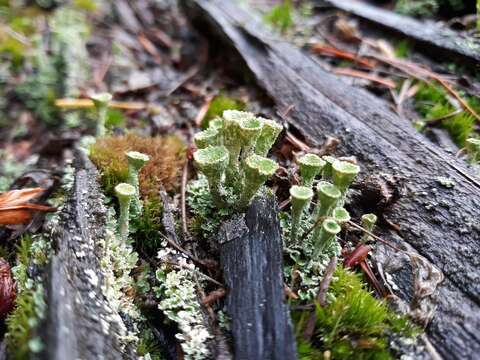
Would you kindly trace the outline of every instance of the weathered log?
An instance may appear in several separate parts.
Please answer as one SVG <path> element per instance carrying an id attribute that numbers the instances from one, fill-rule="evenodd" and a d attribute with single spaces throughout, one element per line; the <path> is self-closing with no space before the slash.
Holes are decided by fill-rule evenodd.
<path id="1" fill-rule="evenodd" d="M 437 23 L 427 20 L 420 21 L 410 17 L 405 16 L 356 0 L 319 0 L 318 2 L 323 4 L 326 3 L 331 5 L 336 8 L 357 16 L 386 29 L 391 30 L 399 35 L 411 38 L 417 41 L 420 45 L 419 49 L 428 50 L 430 55 L 432 50 L 441 55 L 454 55 L 460 60 L 466 61 L 472 64 L 478 64 L 480 60 L 480 43 L 471 37 L 441 26 Z"/>
<path id="2" fill-rule="evenodd" d="M 75 164 L 75 181 L 71 194 L 60 215 L 60 222 L 54 227 L 52 257 L 46 275 L 47 318 L 40 332 L 46 349 L 39 358 L 52 359 L 135 359 L 132 349 L 122 347 L 119 340 L 121 316 L 111 308 L 102 292 L 103 278 L 99 260 L 102 255 L 98 242 L 105 237 L 106 225 L 106 209 L 103 203 L 104 198 L 97 181 L 98 173 L 95 167 L 82 152 L 78 152 Z"/>
<path id="3" fill-rule="evenodd" d="M 472 358 L 480 349 L 480 339 L 473 329 L 480 329 L 480 259 L 480 231 L 477 225 L 480 200 L 480 184 L 462 161 L 432 145 L 405 120 L 391 112 L 387 103 L 364 90 L 349 86 L 339 78 L 325 71 L 308 55 L 265 30 L 264 26 L 249 14 L 230 2 L 215 0 L 185 0 L 190 18 L 205 32 L 205 22 L 220 35 L 227 45 L 234 48 L 247 67 L 274 102 L 280 116 L 298 129 L 312 145 L 319 146 L 328 135 L 341 139 L 340 154 L 356 156 L 362 168 L 363 178 L 385 172 L 405 180 L 404 195 L 386 209 L 385 216 L 400 227 L 398 234 L 386 226 L 382 229 L 387 239 L 421 255 L 441 269 L 446 277 L 440 288 L 437 313 L 427 330 L 432 341 L 442 355 L 454 359 Z M 447 178 L 454 183 L 454 187 L 445 187 L 439 177 Z M 286 109 L 290 110 L 287 115 L 283 115 Z"/>
<path id="4" fill-rule="evenodd" d="M 220 230 L 220 257 L 228 292 L 226 303 L 227 312 L 231 319 L 231 326 L 233 337 L 235 359 L 261 360 L 266 359 L 297 359 L 295 339 L 288 309 L 284 301 L 282 266 L 283 251 L 280 227 L 277 215 L 278 211 L 273 196 L 268 197 L 257 197 L 250 206 L 246 214 L 225 223 Z"/>

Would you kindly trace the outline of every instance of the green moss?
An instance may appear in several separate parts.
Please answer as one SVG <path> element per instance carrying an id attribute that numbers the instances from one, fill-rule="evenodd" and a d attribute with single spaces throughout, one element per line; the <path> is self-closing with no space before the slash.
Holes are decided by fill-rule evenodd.
<path id="1" fill-rule="evenodd" d="M 395 56 L 401 58 L 407 58 L 411 50 L 411 42 L 407 39 L 403 39 L 396 44 L 395 51 Z"/>
<path id="2" fill-rule="evenodd" d="M 27 269 L 31 261 L 38 265 L 44 265 L 47 257 L 48 247 L 44 239 L 40 237 L 35 239 L 25 235 L 20 242 L 18 249 L 17 264 L 12 270 L 15 279 L 17 283 L 17 297 L 15 301 L 15 308 L 9 315 L 6 320 L 7 332 L 5 336 L 8 350 L 13 359 L 27 359 L 29 354 L 41 351 L 43 347 L 41 340 L 35 336 L 36 329 L 40 322 L 45 317 L 46 306 L 42 281 L 40 278 L 33 279 L 28 276 Z"/>
<path id="3" fill-rule="evenodd" d="M 475 130 L 475 118 L 470 114 L 464 111 L 449 117 L 456 109 L 449 101 L 447 92 L 440 86 L 433 84 L 420 83 L 418 92 L 415 96 L 416 103 L 415 106 L 416 110 L 425 118 L 424 122 L 426 122 L 447 116 L 446 118 L 440 121 L 440 125 L 448 131 L 454 141 L 458 146 L 463 147 L 466 139 L 474 134 Z M 464 96 L 464 98 L 477 112 L 480 111 L 480 100 L 474 97 Z"/>
<path id="4" fill-rule="evenodd" d="M 163 230 L 162 219 L 163 207 L 161 202 L 157 199 L 144 201 L 142 215 L 131 219 L 132 223 L 131 225 L 133 234 L 131 235 L 134 240 L 135 248 L 141 253 L 145 253 L 152 256 L 155 256 L 160 247 L 162 240 L 158 234 Z"/>
<path id="5" fill-rule="evenodd" d="M 293 18 L 293 13 L 294 9 L 292 4 L 290 0 L 284 0 L 282 3 L 275 6 L 264 16 L 264 21 L 272 26 L 278 30 L 284 32 L 293 26 L 294 23 Z"/>
<path id="6" fill-rule="evenodd" d="M 387 307 L 386 303 L 375 298 L 366 288 L 360 275 L 338 266 L 328 294 L 329 304 L 325 307 L 317 306 L 315 331 L 311 344 L 300 343 L 299 353 L 303 359 L 309 359 L 307 349 L 323 353 L 328 351 L 333 359 L 393 359 L 388 349 L 389 337 L 394 334 L 406 337 L 416 336 L 420 330 L 404 317 L 397 314 Z M 300 335 L 307 316 L 303 313 L 297 317 L 297 331 Z"/>
<path id="7" fill-rule="evenodd" d="M 159 344 L 152 331 L 148 327 L 139 333 L 139 341 L 137 347 L 137 353 L 140 357 L 149 354 L 151 360 L 162 360 L 161 352 L 161 348 Z"/>
<path id="8" fill-rule="evenodd" d="M 225 110 L 243 110 L 246 108 L 246 104 L 242 101 L 238 99 L 221 94 L 213 99 L 204 118 L 202 122 L 202 128 L 208 128 L 210 120 L 221 116 Z"/>
<path id="9" fill-rule="evenodd" d="M 143 200 L 148 200 L 158 199 L 158 190 L 161 183 L 168 191 L 173 190 L 178 184 L 183 166 L 186 158 L 185 153 L 185 146 L 181 139 L 175 136 L 155 137 L 144 137 L 131 133 L 129 133 L 124 136 L 109 136 L 97 139 L 96 142 L 89 147 L 89 157 L 99 170 L 101 174 L 101 183 L 106 194 L 112 196 L 114 187 L 119 183 L 124 182 L 128 182 L 128 162 L 125 153 L 128 151 L 135 151 L 143 153 L 149 156 L 150 160 L 141 170 L 139 175 L 140 187 L 140 193 Z"/>
<path id="10" fill-rule="evenodd" d="M 437 0 L 398 0 L 395 6 L 395 10 L 400 13 L 405 15 L 422 17 L 425 16 L 432 16 L 438 12 L 439 5 Z"/>

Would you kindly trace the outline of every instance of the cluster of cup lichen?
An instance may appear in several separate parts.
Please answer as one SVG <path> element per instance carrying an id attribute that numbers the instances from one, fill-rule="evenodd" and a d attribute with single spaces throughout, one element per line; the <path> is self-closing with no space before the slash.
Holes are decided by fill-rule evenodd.
<path id="1" fill-rule="evenodd" d="M 195 135 L 194 140 L 198 149 L 194 154 L 195 164 L 208 180 L 209 187 L 216 207 L 221 208 L 229 207 L 234 202 L 236 209 L 242 210 L 247 206 L 260 188 L 277 170 L 279 164 L 265 157 L 282 130 L 282 126 L 271 120 L 255 117 L 252 113 L 234 110 L 225 110 L 221 118 L 211 120 L 207 129 Z M 226 200 L 234 198 L 233 202 Z"/>
<path id="2" fill-rule="evenodd" d="M 290 190 L 291 210 L 289 219 L 285 219 L 285 214 L 280 214 L 286 240 L 286 251 L 294 262 L 293 266 L 286 264 L 285 273 L 286 278 L 294 282 L 295 276 L 300 286 L 295 286 L 302 299 L 311 299 L 315 294 L 324 269 L 332 255 L 339 255 L 340 247 L 336 239 L 343 225 L 350 220 L 350 216 L 344 205 L 348 189 L 360 170 L 358 165 L 329 156 L 320 157 L 314 154 L 306 154 L 298 159 L 301 181 L 299 185 L 292 186 Z M 372 227 L 377 218 L 372 214 L 363 215 L 362 223 L 369 231 Z M 315 180 L 320 175 L 321 180 L 313 188 Z M 311 205 L 316 193 L 316 206 Z M 297 276 L 291 275 L 293 270 Z"/>

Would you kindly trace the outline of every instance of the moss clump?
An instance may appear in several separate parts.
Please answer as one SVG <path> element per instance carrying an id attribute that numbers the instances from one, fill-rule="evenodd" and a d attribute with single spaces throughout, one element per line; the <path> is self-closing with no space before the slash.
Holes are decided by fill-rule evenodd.
<path id="1" fill-rule="evenodd" d="M 424 122 L 427 123 L 431 120 L 447 117 L 440 121 L 441 126 L 448 131 L 457 145 L 463 147 L 467 138 L 473 135 L 475 128 L 475 120 L 472 115 L 464 111 L 449 117 L 456 109 L 448 100 L 448 95 L 443 88 L 433 84 L 420 83 L 418 92 L 415 96 L 416 103 L 415 106 L 416 110 L 425 118 Z M 465 101 L 478 112 L 480 111 L 480 105 L 477 99 L 470 97 L 464 97 Z"/>
<path id="2" fill-rule="evenodd" d="M 286 31 L 294 25 L 293 17 L 293 13 L 294 9 L 292 4 L 290 0 L 284 0 L 282 3 L 275 6 L 264 16 L 264 21 L 272 26 L 282 32 Z"/>
<path id="3" fill-rule="evenodd" d="M 17 265 L 12 270 L 17 286 L 17 297 L 15 303 L 15 308 L 6 319 L 7 331 L 5 336 L 9 355 L 14 359 L 23 359 L 28 358 L 29 354 L 38 352 L 43 349 L 43 345 L 41 341 L 38 337 L 34 337 L 37 327 L 42 319 L 45 317 L 46 305 L 44 297 L 44 288 L 41 278 L 32 278 L 28 275 L 27 268 L 32 264 L 39 266 L 44 266 L 47 264 L 49 247 L 46 241 L 41 237 L 32 238 L 25 235 L 22 239 L 18 248 Z"/>
<path id="4" fill-rule="evenodd" d="M 311 343 L 300 342 L 299 350 L 301 359 L 310 359 L 308 350 L 324 353 L 328 351 L 333 359 L 389 359 L 393 358 L 388 349 L 389 337 L 395 335 L 411 337 L 417 334 L 420 330 L 409 322 L 406 318 L 398 315 L 387 307 L 386 303 L 377 299 L 365 288 L 360 275 L 338 267 L 334 275 L 329 294 L 330 302 L 326 307 L 316 306 L 316 322 L 314 335 Z M 298 319 L 297 329 L 300 334 L 306 317 L 304 312 Z"/>
<path id="5" fill-rule="evenodd" d="M 131 236 L 134 240 L 133 242 L 137 251 L 151 255 L 155 255 L 160 247 L 162 239 L 157 235 L 163 230 L 162 219 L 163 206 L 159 199 L 152 199 L 143 203 L 143 211 L 141 215 L 131 219 L 131 226 L 132 232 Z"/>
<path id="6" fill-rule="evenodd" d="M 174 189 L 178 184 L 179 178 L 186 159 L 185 146 L 183 142 L 176 136 L 159 137 L 141 137 L 135 134 L 126 134 L 128 135 L 118 137 L 108 136 L 97 140 L 90 148 L 90 157 L 93 162 L 101 172 L 101 181 L 105 191 L 109 195 L 113 195 L 113 189 L 119 183 L 128 181 L 128 162 L 125 153 L 129 151 L 136 151 L 146 154 L 150 157 L 150 161 L 141 169 L 139 176 L 141 197 L 148 200 L 158 198 L 158 190 L 161 183 L 167 191 Z"/>
<path id="7" fill-rule="evenodd" d="M 202 122 L 202 128 L 208 128 L 210 121 L 215 118 L 222 116 L 223 112 L 230 109 L 233 110 L 245 110 L 246 106 L 244 102 L 238 99 L 221 94 L 213 98 L 210 104 L 207 112 Z"/>

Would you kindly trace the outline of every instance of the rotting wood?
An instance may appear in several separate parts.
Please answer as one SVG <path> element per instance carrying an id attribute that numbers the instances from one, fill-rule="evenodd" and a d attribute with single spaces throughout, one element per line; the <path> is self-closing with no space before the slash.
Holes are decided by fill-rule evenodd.
<path id="1" fill-rule="evenodd" d="M 106 225 L 106 209 L 103 203 L 104 198 L 97 182 L 98 173 L 94 166 L 82 152 L 77 152 L 75 167 L 75 183 L 68 201 L 60 214 L 60 220 L 53 233 L 53 252 L 49 267 L 46 272 L 47 317 L 40 333 L 45 345 L 45 351 L 37 358 L 54 359 L 135 359 L 133 351 L 129 348 L 123 348 L 119 341 L 121 317 L 109 305 L 101 289 L 103 278 L 99 261 L 101 255 L 98 241 L 105 237 Z"/>
<path id="2" fill-rule="evenodd" d="M 223 224 L 220 233 L 220 254 L 225 280 L 228 290 L 226 301 L 227 312 L 231 319 L 231 327 L 233 338 L 235 359 L 261 360 L 265 359 L 280 360 L 297 359 L 295 339 L 288 308 L 284 301 L 282 268 L 283 258 L 282 241 L 277 209 L 274 197 L 270 196 L 255 198 L 244 217 L 240 216 Z"/>
<path id="3" fill-rule="evenodd" d="M 191 20 L 205 33 L 205 22 L 230 47 L 234 49 L 260 85 L 273 100 L 280 116 L 285 109 L 290 109 L 285 119 L 305 136 L 311 145 L 319 146 L 326 137 L 333 136 L 341 140 L 338 153 L 356 156 L 362 168 L 362 180 L 381 174 L 391 174 L 404 182 L 403 195 L 386 209 L 384 214 L 390 222 L 400 225 L 400 235 L 385 227 L 381 229 L 384 236 L 400 247 L 424 256 L 444 273 L 445 279 L 439 289 L 437 313 L 427 329 L 433 344 L 443 356 L 455 359 L 472 358 L 480 349 L 480 338 L 474 330 L 480 328 L 480 258 L 480 231 L 477 224 L 480 200 L 480 184 L 463 162 L 431 144 L 405 120 L 392 113 L 385 102 L 364 90 L 349 86 L 339 78 L 323 70 L 313 58 L 269 32 L 251 15 L 230 2 L 215 0 L 185 0 L 185 4 Z M 365 198 L 357 204 L 372 212 L 371 199 Z M 443 186 L 438 177 L 446 178 L 456 185 L 450 187 Z M 412 275 L 406 272 L 399 281 L 406 281 Z"/>
<path id="4" fill-rule="evenodd" d="M 466 61 L 472 64 L 478 64 L 480 60 L 480 43 L 474 41 L 473 37 L 462 36 L 462 34 L 441 26 L 432 21 L 424 20 L 421 21 L 405 16 L 356 0 L 321 0 L 322 4 L 329 4 L 336 8 L 344 11 L 374 23 L 388 29 L 392 30 L 402 36 L 414 39 L 422 45 L 424 50 L 427 49 L 431 52 L 432 49 L 441 54 L 455 55 L 458 59 Z"/>

